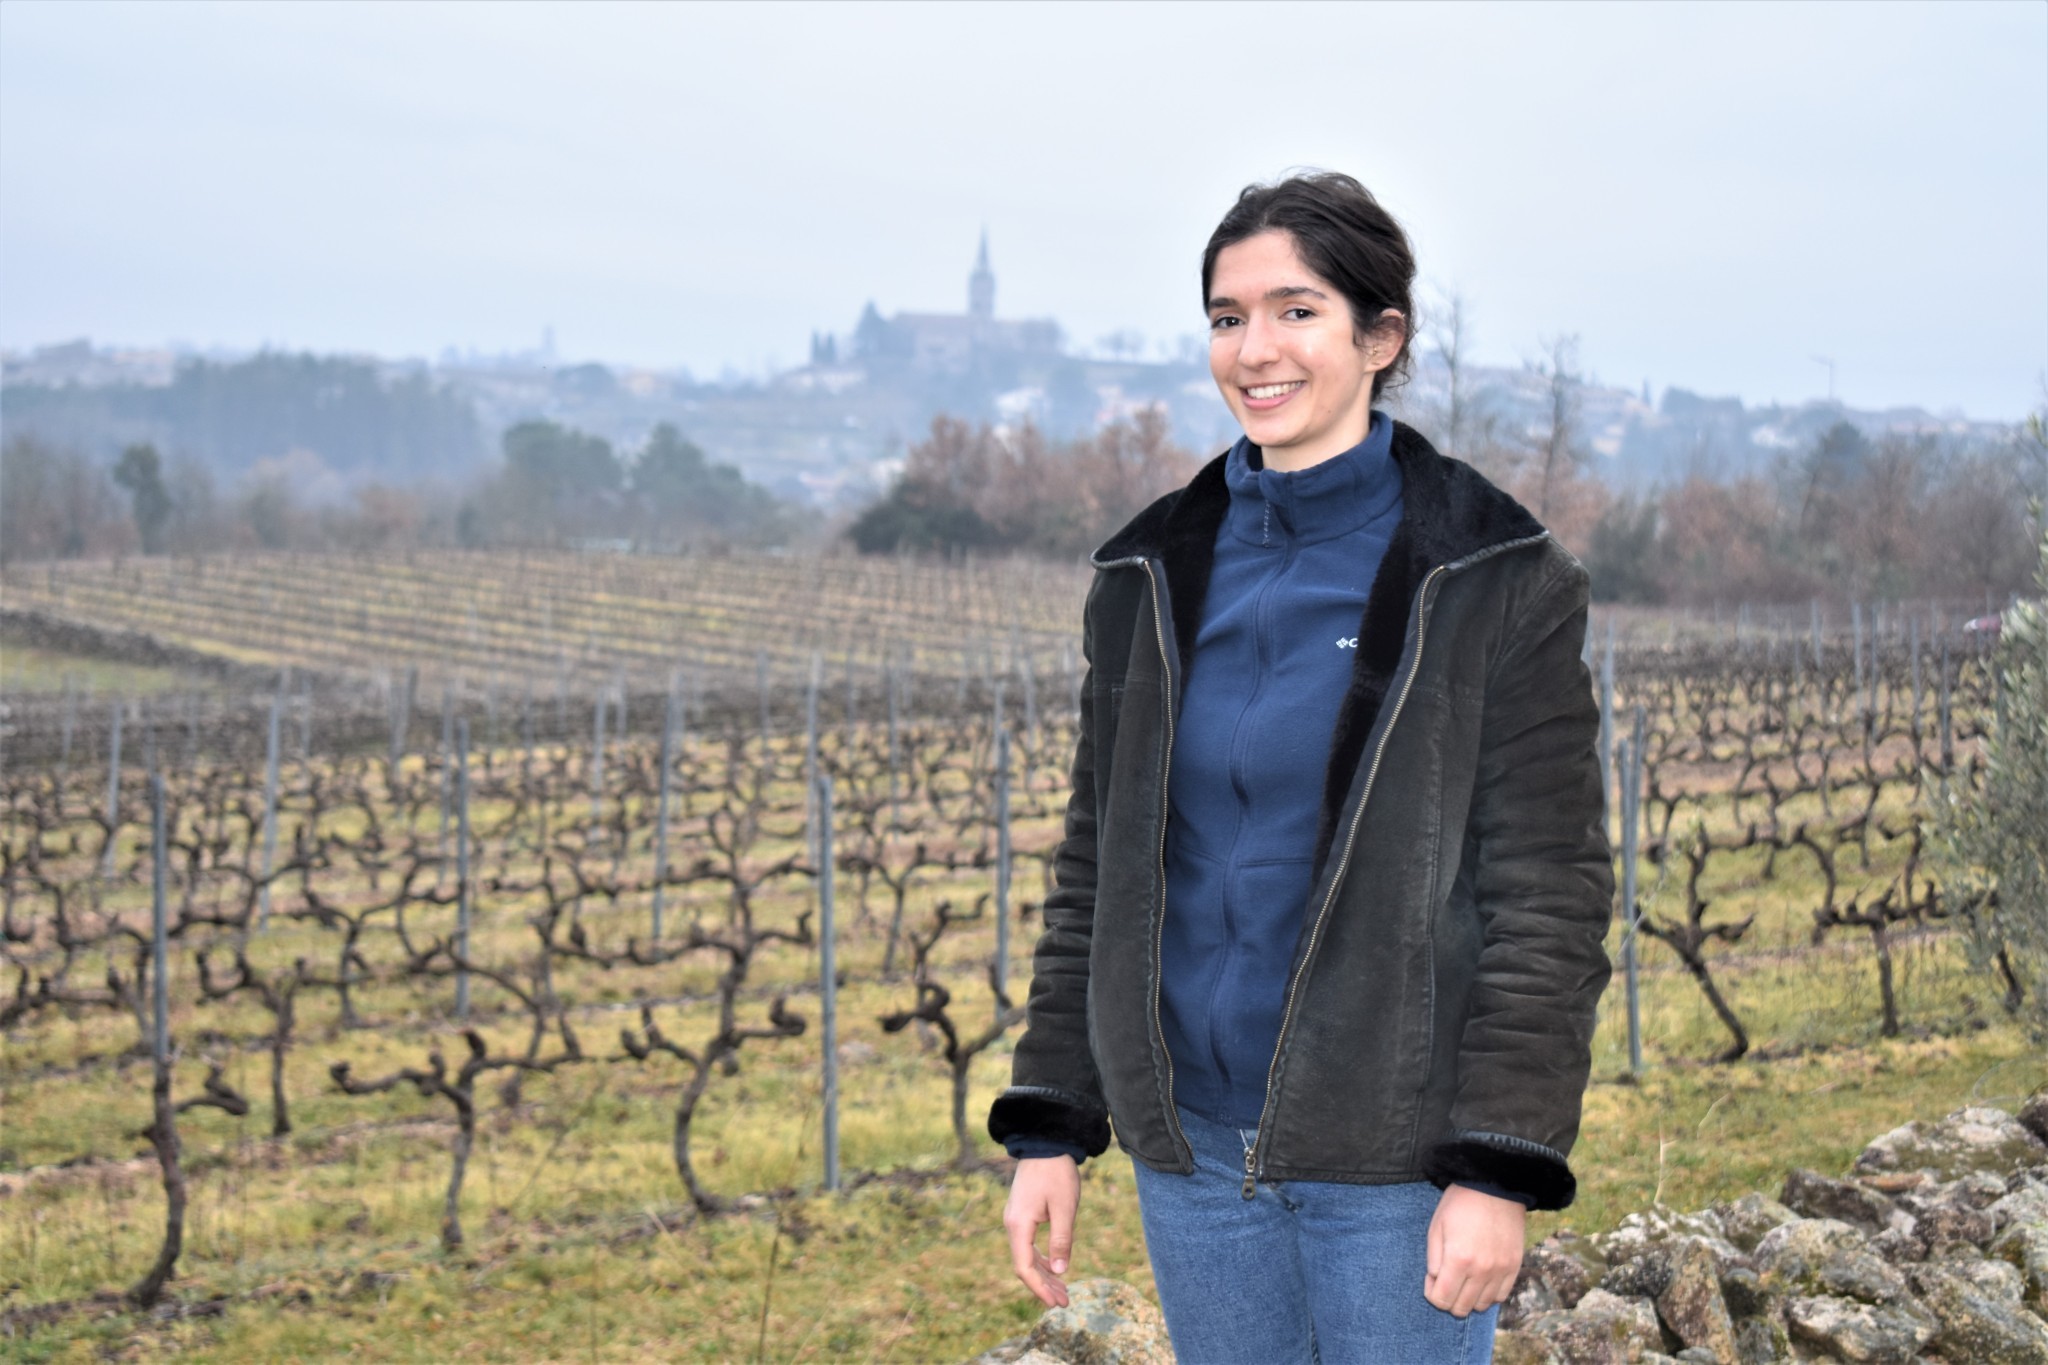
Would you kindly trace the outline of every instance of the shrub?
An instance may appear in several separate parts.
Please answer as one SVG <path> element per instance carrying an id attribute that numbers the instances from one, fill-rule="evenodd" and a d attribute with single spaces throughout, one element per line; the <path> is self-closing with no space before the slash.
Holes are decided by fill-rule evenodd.
<path id="1" fill-rule="evenodd" d="M 2000 973 L 2008 1008 L 2018 1012 L 2037 1039 L 2048 1040 L 2048 599 L 2048 534 L 2043 535 L 2036 581 L 2042 596 L 2015 603 L 2006 613 L 1992 660 L 2000 693 L 1996 717 L 1984 743 L 1985 762 L 1978 782 L 1950 780 L 1935 799 L 1935 846 L 1942 868 L 1942 896 L 1949 912 L 1964 917 L 1972 929 L 1972 954 L 1979 967 Z"/>

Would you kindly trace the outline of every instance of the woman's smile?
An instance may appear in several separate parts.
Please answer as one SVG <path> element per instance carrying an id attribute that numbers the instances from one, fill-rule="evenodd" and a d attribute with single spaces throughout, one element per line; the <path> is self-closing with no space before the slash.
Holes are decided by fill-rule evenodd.
<path id="1" fill-rule="evenodd" d="M 1256 411 L 1270 411 L 1280 406 L 1306 385 L 1304 379 L 1279 383 L 1271 383 L 1243 388 L 1245 406 Z"/>

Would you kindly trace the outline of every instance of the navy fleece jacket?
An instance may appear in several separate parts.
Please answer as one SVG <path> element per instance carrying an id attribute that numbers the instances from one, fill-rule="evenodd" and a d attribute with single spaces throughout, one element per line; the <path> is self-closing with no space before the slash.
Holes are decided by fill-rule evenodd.
<path id="1" fill-rule="evenodd" d="M 1161 1012 L 1178 1104 L 1215 1121 L 1250 1129 L 1259 1123 L 1310 883 L 1319 813 L 1334 726 L 1352 676 L 1359 626 L 1374 577 L 1402 513 L 1400 477 L 1391 455 L 1391 422 L 1377 412 L 1364 442 L 1333 458 L 1294 473 L 1263 469 L 1258 448 L 1241 439 L 1225 462 L 1230 495 L 1179 713 L 1171 770 Z"/>

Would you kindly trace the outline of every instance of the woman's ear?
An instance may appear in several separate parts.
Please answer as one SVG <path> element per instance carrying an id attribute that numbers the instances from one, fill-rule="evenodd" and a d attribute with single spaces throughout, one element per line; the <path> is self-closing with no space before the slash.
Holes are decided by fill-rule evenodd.
<path id="1" fill-rule="evenodd" d="M 1367 373 L 1375 373 L 1387 367 L 1399 355 L 1406 329 L 1405 315 L 1399 310 L 1390 307 L 1383 310 L 1366 328 L 1360 342 Z"/>

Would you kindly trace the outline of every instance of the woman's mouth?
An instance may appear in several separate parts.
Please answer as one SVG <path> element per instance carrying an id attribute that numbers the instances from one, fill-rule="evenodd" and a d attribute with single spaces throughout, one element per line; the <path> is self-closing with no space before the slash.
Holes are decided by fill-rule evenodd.
<path id="1" fill-rule="evenodd" d="M 1304 386 L 1305 381 L 1296 381 L 1242 387 L 1240 391 L 1244 398 L 1245 407 L 1253 411 L 1267 411 L 1281 406 L 1298 390 Z"/>

